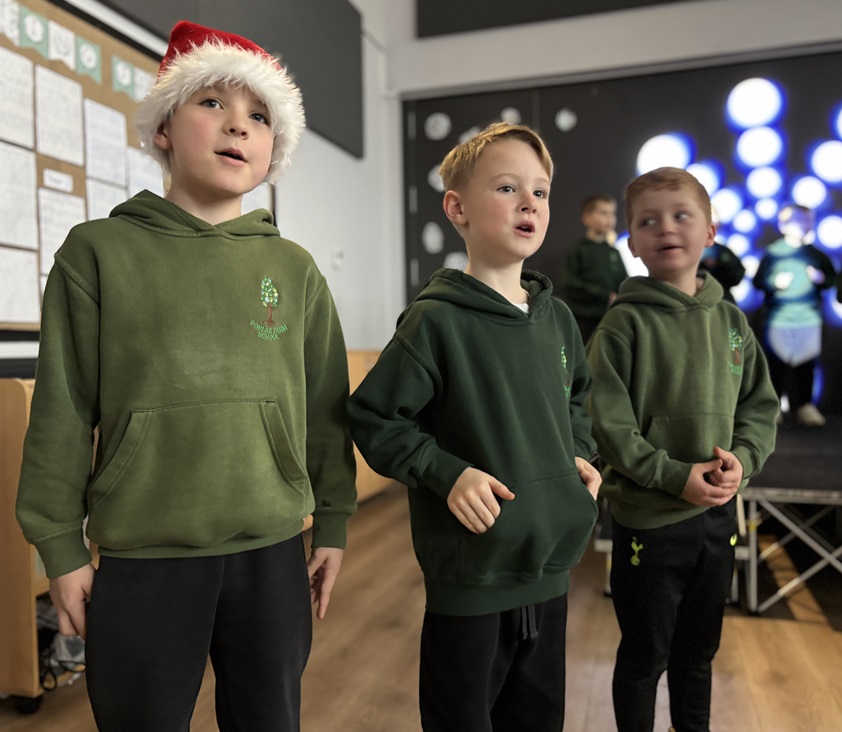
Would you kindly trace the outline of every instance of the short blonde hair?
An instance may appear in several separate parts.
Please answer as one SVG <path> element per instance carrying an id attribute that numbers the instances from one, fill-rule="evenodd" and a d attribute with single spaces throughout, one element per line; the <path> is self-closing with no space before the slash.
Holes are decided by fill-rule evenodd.
<path id="1" fill-rule="evenodd" d="M 710 198 L 706 189 L 693 175 L 682 169 L 670 167 L 663 167 L 648 172 L 641 175 L 630 183 L 625 190 L 625 201 L 626 223 L 631 228 L 633 217 L 633 207 L 636 200 L 644 193 L 648 191 L 665 189 L 674 191 L 686 187 L 696 199 L 706 216 L 708 224 L 712 224 L 712 208 Z"/>
<path id="2" fill-rule="evenodd" d="M 463 186 L 470 175 L 484 149 L 490 144 L 504 140 L 514 140 L 524 142 L 535 151 L 544 169 L 551 181 L 553 172 L 553 164 L 549 151 L 540 136 L 532 129 L 523 125 L 513 125 L 502 121 L 490 125 L 469 140 L 454 147 L 445 157 L 439 169 L 445 190 L 456 190 Z"/>

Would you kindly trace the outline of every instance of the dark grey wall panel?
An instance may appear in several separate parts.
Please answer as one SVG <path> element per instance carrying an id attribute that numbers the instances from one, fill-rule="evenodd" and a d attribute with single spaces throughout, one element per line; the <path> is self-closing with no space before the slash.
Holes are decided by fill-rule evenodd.
<path id="1" fill-rule="evenodd" d="M 309 128 L 358 158 L 363 156 L 362 21 L 359 13 L 348 0 L 242 0 L 236 3 L 224 0 L 110 0 L 104 0 L 110 7 L 165 39 L 176 21 L 186 19 L 247 37 L 279 57 L 301 89 Z"/>
<path id="2" fill-rule="evenodd" d="M 417 37 L 426 37 L 557 19 L 581 15 L 628 9 L 644 6 L 685 1 L 681 0 L 565 0 L 561 2 L 512 2 L 508 0 L 483 0 L 480 13 L 474 3 L 461 3 L 450 0 L 416 0 Z"/>

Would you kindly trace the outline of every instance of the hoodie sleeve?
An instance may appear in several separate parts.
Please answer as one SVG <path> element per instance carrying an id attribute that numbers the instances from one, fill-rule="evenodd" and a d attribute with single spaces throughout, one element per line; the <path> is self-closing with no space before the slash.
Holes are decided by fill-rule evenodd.
<path id="1" fill-rule="evenodd" d="M 307 467 L 315 499 L 312 546 L 345 548 L 348 519 L 356 507 L 355 460 L 345 412 L 349 388 L 348 367 L 344 339 L 335 305 L 324 278 L 318 274 L 318 282 L 306 313 L 306 333 L 304 347 L 307 399 Z"/>
<path id="2" fill-rule="evenodd" d="M 765 358 L 748 325 L 744 329 L 743 364 L 743 380 L 741 384 L 738 404 L 735 411 L 734 428 L 731 451 L 742 463 L 745 480 L 760 472 L 766 460 L 774 449 L 776 432 L 776 418 L 779 408 L 779 401 L 770 379 Z"/>
<path id="3" fill-rule="evenodd" d="M 16 505 L 17 518 L 26 539 L 36 546 L 51 579 L 66 574 L 90 562 L 91 556 L 83 537 L 83 521 L 87 513 L 86 494 L 92 466 L 94 429 L 99 420 L 99 309 L 98 294 L 61 255 L 60 251 L 49 277 L 43 300 L 41 333 L 35 387 L 23 453 L 21 476 Z"/>
<path id="4" fill-rule="evenodd" d="M 569 404 L 570 404 L 570 419 L 574 445 L 575 455 L 589 461 L 593 459 L 596 449 L 596 444 L 592 436 L 592 420 L 585 407 L 586 400 L 592 388 L 591 370 L 586 358 L 579 331 L 573 322 L 573 330 L 578 340 L 575 352 L 579 355 L 574 367 Z"/>
<path id="5" fill-rule="evenodd" d="M 600 455 L 607 463 L 641 487 L 662 490 L 678 497 L 682 493 L 691 469 L 691 464 L 670 458 L 664 449 L 656 448 L 643 437 L 630 397 L 631 366 L 634 360 L 632 349 L 629 343 L 607 328 L 601 327 L 592 335 L 587 348 L 587 357 L 592 369 L 593 385 L 586 404 L 593 421 L 593 431 Z"/>
<path id="6" fill-rule="evenodd" d="M 397 336 L 385 347 L 375 365 L 349 400 L 348 410 L 352 436 L 366 461 L 376 472 L 399 481 L 411 488 L 426 486 L 445 499 L 458 477 L 470 464 L 439 448 L 434 437 L 422 429 L 419 415 L 434 396 L 442 378 L 433 367 L 424 364 L 412 348 Z"/>

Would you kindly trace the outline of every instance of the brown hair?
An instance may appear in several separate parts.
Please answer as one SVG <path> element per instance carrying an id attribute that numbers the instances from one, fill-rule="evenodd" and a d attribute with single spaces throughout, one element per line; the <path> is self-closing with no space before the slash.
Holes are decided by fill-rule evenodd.
<path id="1" fill-rule="evenodd" d="M 612 204 L 616 204 L 616 200 L 611 196 L 600 194 L 593 194 L 584 198 L 581 203 L 581 214 L 583 215 L 589 213 L 596 208 L 602 203 Z"/>
<path id="2" fill-rule="evenodd" d="M 455 190 L 464 184 L 484 149 L 490 144 L 503 140 L 514 140 L 527 143 L 536 153 L 549 178 L 552 179 L 553 165 L 549 151 L 540 136 L 527 126 L 498 122 L 490 125 L 469 140 L 454 147 L 445 157 L 439 169 L 445 190 Z"/>
<path id="3" fill-rule="evenodd" d="M 631 229 L 633 218 L 633 203 L 646 191 L 667 189 L 675 191 L 686 187 L 695 197 L 706 217 L 708 224 L 712 223 L 712 211 L 710 199 L 706 189 L 693 175 L 682 169 L 670 167 L 662 167 L 643 174 L 632 181 L 625 190 L 625 205 L 627 226 Z"/>

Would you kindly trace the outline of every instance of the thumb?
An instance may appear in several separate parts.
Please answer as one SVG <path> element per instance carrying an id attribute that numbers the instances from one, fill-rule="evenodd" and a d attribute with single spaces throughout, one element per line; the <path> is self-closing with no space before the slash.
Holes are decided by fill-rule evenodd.
<path id="1" fill-rule="evenodd" d="M 703 472 L 706 473 L 714 471 L 720 468 L 723 463 L 723 459 L 717 458 L 702 464 L 703 468 L 704 468 Z"/>
<path id="2" fill-rule="evenodd" d="M 503 483 L 496 479 L 490 478 L 489 484 L 494 494 L 505 500 L 511 500 L 515 498 L 515 494 L 510 491 Z"/>

